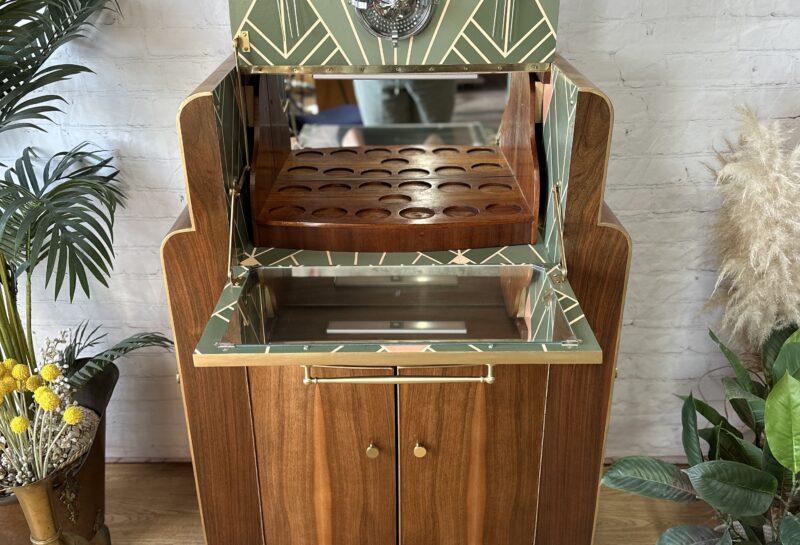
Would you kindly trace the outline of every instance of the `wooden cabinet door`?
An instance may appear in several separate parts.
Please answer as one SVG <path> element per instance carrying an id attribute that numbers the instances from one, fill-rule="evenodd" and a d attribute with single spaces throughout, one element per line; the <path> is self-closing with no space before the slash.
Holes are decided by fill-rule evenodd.
<path id="1" fill-rule="evenodd" d="M 250 390 L 266 544 L 287 545 L 355 545 L 396 543 L 396 523 L 395 388 L 390 385 L 304 385 L 302 367 L 262 367 L 249 369 Z M 314 369 L 315 376 L 322 377 L 392 374 L 391 370 Z M 380 453 L 376 458 L 368 457 L 366 451 L 372 442 Z"/>
<path id="2" fill-rule="evenodd" d="M 495 384 L 424 384 L 399 386 L 399 448 L 400 545 L 519 545 L 534 542 L 548 366 L 495 366 Z M 399 372 L 405 375 L 477 376 L 486 371 L 484 367 L 442 369 L 404 369 Z M 423 458 L 415 456 L 414 449 L 418 443 L 428 451 Z"/>

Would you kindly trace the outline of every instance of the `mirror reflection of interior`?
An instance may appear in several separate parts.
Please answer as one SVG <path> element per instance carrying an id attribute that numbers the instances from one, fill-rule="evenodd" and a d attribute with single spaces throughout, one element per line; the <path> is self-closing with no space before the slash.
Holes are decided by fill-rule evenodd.
<path id="1" fill-rule="evenodd" d="M 244 286 L 235 313 L 221 342 L 233 344 L 265 344 L 331 342 L 429 342 L 466 339 L 496 342 L 562 342 L 574 339 L 573 332 L 557 300 L 557 295 L 543 269 L 527 266 L 453 266 L 447 267 L 340 267 L 264 268 L 252 270 Z"/>
<path id="2" fill-rule="evenodd" d="M 249 196 L 253 242 L 259 246 L 354 252 L 405 252 L 533 244 L 539 238 L 541 193 L 539 155 L 544 94 L 549 72 L 482 74 L 418 74 L 352 80 L 339 75 L 260 76 L 257 104 L 254 108 L 254 154 Z"/>

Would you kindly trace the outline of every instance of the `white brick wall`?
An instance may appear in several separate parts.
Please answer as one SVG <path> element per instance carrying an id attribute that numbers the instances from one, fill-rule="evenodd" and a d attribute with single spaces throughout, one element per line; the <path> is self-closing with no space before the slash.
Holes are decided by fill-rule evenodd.
<path id="1" fill-rule="evenodd" d="M 645 453 L 666 456 L 680 455 L 679 402 L 671 394 L 696 389 L 697 377 L 723 364 L 704 332 L 715 318 L 702 307 L 713 286 L 714 272 L 707 257 L 708 233 L 717 203 L 712 181 L 702 164 L 713 161 L 712 147 L 735 130 L 734 106 L 749 103 L 764 117 L 785 119 L 797 126 L 800 106 L 800 4 L 795 0 L 562 0 L 559 51 L 609 94 L 617 109 L 607 198 L 633 236 L 635 248 L 608 454 Z M 179 103 L 230 51 L 226 0 L 120 0 L 125 16 L 121 19 L 105 14 L 88 40 L 72 44 L 59 56 L 86 64 L 97 72 L 58 86 L 71 103 L 46 135 L 19 133 L 0 135 L 0 161 L 9 162 L 25 144 L 51 153 L 88 140 L 114 152 L 130 193 L 129 207 L 119 216 L 116 244 L 118 259 L 111 290 L 97 289 L 90 302 L 82 298 L 74 305 L 53 301 L 40 285 L 35 291 L 37 339 L 74 324 L 75 316 L 90 316 L 94 322 L 105 324 L 111 340 L 145 329 L 169 330 L 158 255 L 159 242 L 184 204 L 183 175 L 179 159 L 174 117 Z M 110 409 L 108 456 L 131 458 L 185 458 L 188 454 L 174 361 L 169 354 L 153 352 L 133 357 L 122 366 L 123 377 Z M 702 392 L 713 402 L 722 396 L 718 386 L 707 379 Z"/>

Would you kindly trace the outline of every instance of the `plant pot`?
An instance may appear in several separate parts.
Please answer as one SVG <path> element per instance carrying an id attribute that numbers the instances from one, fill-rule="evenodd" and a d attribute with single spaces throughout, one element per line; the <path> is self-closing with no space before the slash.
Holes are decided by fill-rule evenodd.
<path id="1" fill-rule="evenodd" d="M 56 517 L 65 532 L 80 536 L 95 545 L 110 545 L 110 536 L 104 522 L 105 510 L 105 420 L 103 416 L 119 376 L 119 369 L 112 364 L 102 373 L 90 381 L 87 386 L 75 397 L 79 404 L 92 409 L 102 417 L 94 442 L 83 465 L 75 475 L 65 481 L 53 483 Z M 28 526 L 23 512 L 15 496 L 0 497 L 0 545 L 30 545 Z"/>
<path id="2" fill-rule="evenodd" d="M 81 537 L 62 532 L 61 526 L 56 517 L 53 498 L 53 478 L 49 477 L 36 483 L 13 489 L 14 494 L 25 516 L 30 534 L 30 543 L 35 544 L 70 545 L 88 545 L 88 541 Z"/>

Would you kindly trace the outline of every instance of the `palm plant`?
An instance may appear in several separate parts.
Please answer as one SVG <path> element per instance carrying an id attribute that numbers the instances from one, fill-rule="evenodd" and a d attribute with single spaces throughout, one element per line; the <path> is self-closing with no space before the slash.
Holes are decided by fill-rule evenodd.
<path id="1" fill-rule="evenodd" d="M 0 132 L 23 128 L 41 129 L 41 121 L 50 121 L 50 115 L 61 111 L 56 104 L 65 100 L 57 94 L 41 94 L 31 97 L 32 93 L 39 92 L 49 85 L 91 70 L 83 66 L 74 64 L 46 64 L 54 52 L 66 43 L 81 37 L 90 17 L 104 9 L 119 10 L 116 0 L 0 0 L 0 79 L 3 83 L 0 93 Z"/>
<path id="2" fill-rule="evenodd" d="M 33 372 L 37 366 L 33 341 L 31 291 L 32 275 L 39 265 L 45 265 L 45 280 L 57 299 L 66 283 L 72 301 L 79 287 L 88 298 L 91 293 L 91 278 L 106 286 L 113 266 L 113 230 L 116 211 L 126 203 L 113 160 L 86 142 L 68 151 L 58 153 L 41 162 L 31 148 L 26 148 L 0 180 L 0 355 L 27 364 Z M 107 8 L 118 12 L 117 0 L 0 0 L 0 129 L 0 133 L 22 128 L 42 129 L 41 123 L 50 120 L 65 100 L 60 95 L 44 93 L 45 87 L 91 70 L 77 64 L 46 64 L 54 52 L 66 43 L 81 37 L 92 16 Z M 170 341 L 157 333 L 136 335 L 93 357 L 77 359 L 81 352 L 98 344 L 103 338 L 94 329 L 89 336 L 84 323 L 72 334 L 67 351 L 73 360 L 63 362 L 74 386 L 79 388 L 115 360 L 134 350 L 148 346 L 169 347 Z M 25 278 L 25 327 L 18 310 L 17 282 Z"/>

